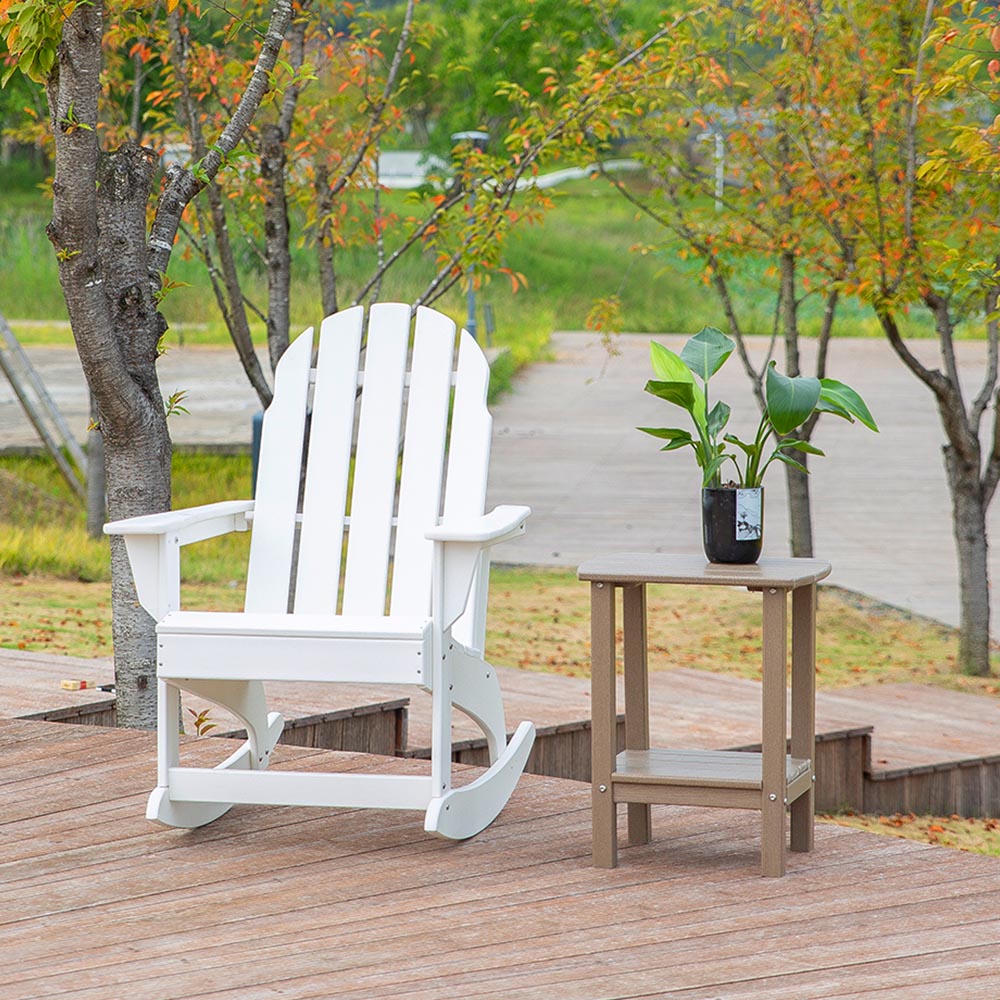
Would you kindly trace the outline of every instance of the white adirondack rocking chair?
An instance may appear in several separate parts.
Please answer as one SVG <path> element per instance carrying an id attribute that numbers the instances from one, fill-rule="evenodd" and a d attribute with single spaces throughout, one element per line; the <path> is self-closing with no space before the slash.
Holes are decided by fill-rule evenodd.
<path id="1" fill-rule="evenodd" d="M 419 307 L 412 335 L 409 305 L 372 305 L 365 352 L 361 351 L 365 311 L 359 306 L 326 318 L 321 328 L 317 366 L 312 379 L 313 334 L 310 328 L 292 343 L 277 366 L 274 400 L 265 414 L 255 501 L 226 502 L 108 523 L 105 532 L 124 535 L 141 605 L 158 621 L 158 785 L 149 798 L 147 817 L 170 826 L 195 827 L 211 822 L 236 803 L 425 809 L 425 830 L 453 839 L 470 838 L 497 816 L 514 789 L 535 738 L 532 723 L 522 722 L 508 744 L 497 674 L 483 658 L 490 545 L 523 532 L 529 507 L 504 505 L 484 514 L 492 420 L 485 404 L 489 367 L 476 342 L 462 330 L 455 364 L 455 325 L 439 312 Z M 267 763 L 284 723 L 279 713 L 267 713 L 262 682 L 270 679 L 416 685 L 432 695 L 432 756 L 428 775 L 267 771 Z M 252 529 L 245 608 L 236 614 L 179 610 L 179 547 L 226 532 Z M 246 723 L 248 741 L 215 768 L 180 767 L 178 688 L 223 706 Z M 486 736 L 492 764 L 476 781 L 453 789 L 451 779 L 451 719 L 454 706 L 475 720 Z M 301 514 L 299 505 L 302 450 L 312 380 L 312 413 Z M 358 388 L 361 396 L 353 484 L 348 490 Z M 292 580 L 297 520 L 302 525 Z"/>

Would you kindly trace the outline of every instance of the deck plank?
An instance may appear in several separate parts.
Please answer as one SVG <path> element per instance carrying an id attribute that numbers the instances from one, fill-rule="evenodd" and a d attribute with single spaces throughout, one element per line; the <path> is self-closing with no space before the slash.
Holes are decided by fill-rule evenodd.
<path id="1" fill-rule="evenodd" d="M 668 997 L 688 1000 L 865 997 L 886 1000 L 921 985 L 921 998 L 939 996 L 947 982 L 971 996 L 1000 997 L 1000 974 L 995 961 L 1000 931 L 993 904 L 1000 886 L 1000 861 L 822 824 L 812 855 L 791 855 L 785 879 L 759 878 L 757 815 L 739 811 L 655 808 L 652 844 L 623 850 L 620 868 L 600 871 L 590 866 L 589 791 L 582 784 L 526 775 L 508 807 L 487 831 L 467 843 L 451 844 L 425 835 L 418 814 L 381 811 L 240 807 L 204 830 L 174 831 L 156 827 L 142 817 L 154 756 L 152 734 L 0 720 L 0 935 L 0 954 L 18 957 L 0 964 L 0 998 L 70 997 L 90 1000 L 208 998 L 379 998 L 499 1000 Z M 421 763 L 282 747 L 276 766 L 418 769 Z M 204 739 L 187 751 L 197 756 L 215 749 Z M 66 749 L 67 768 L 52 770 Z"/>
<path id="2" fill-rule="evenodd" d="M 879 770 L 1000 754 L 1000 699 L 916 684 L 878 684 L 817 692 L 817 727 L 820 732 L 874 725 L 873 763 Z M 650 725 L 655 745 L 715 749 L 757 742 L 760 738 L 760 684 L 755 681 L 688 668 L 664 669 L 665 663 L 653 662 L 650 674 Z M 15 717 L 108 699 L 101 691 L 65 692 L 58 688 L 59 678 L 84 673 L 102 681 L 110 679 L 110 660 L 90 661 L 0 649 L 0 717 Z M 409 686 L 295 684 L 268 682 L 269 707 L 290 719 L 403 697 L 410 698 L 409 747 L 430 746 L 430 698 Z M 589 679 L 498 666 L 509 725 L 528 718 L 540 726 L 574 723 L 590 717 Z M 452 734 L 456 741 L 482 736 L 473 723 L 457 712 Z M 225 731 L 242 725 L 213 708 L 213 717 Z M 185 704 L 200 710 L 209 704 L 186 697 Z"/>

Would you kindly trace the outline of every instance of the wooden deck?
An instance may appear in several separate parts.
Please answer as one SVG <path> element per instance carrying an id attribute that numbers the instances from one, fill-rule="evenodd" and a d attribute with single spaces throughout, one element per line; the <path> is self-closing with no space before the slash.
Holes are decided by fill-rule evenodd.
<path id="1" fill-rule="evenodd" d="M 199 832 L 158 829 L 143 819 L 144 800 L 154 772 L 154 745 L 148 733 L 3 719 L 0 735 L 0 998 L 70 997 L 85 1000 L 380 998 L 415 1000 L 585 1000 L 637 998 L 783 1000 L 1000 997 L 999 861 L 820 824 L 815 854 L 790 856 L 785 879 L 760 879 L 756 813 L 663 807 L 654 814 L 654 841 L 648 847 L 623 849 L 621 866 L 611 871 L 591 868 L 589 789 L 578 783 L 526 775 L 500 820 L 473 841 L 455 844 L 428 838 L 416 813 L 241 807 Z M 308 768 L 373 766 L 373 757 L 278 747 L 277 766 L 293 757 Z M 195 757 L 220 748 L 206 739 L 189 748 Z M 419 764 L 396 759 L 387 766 L 408 771 Z"/>
<path id="2" fill-rule="evenodd" d="M 883 770 L 1000 754 L 1000 699 L 913 684 L 872 686 L 820 691 L 817 695 L 817 727 L 820 732 L 874 725 L 873 766 Z M 651 728 L 657 743 L 716 749 L 760 740 L 760 683 L 686 668 L 650 672 Z M 0 649 L 0 716 L 20 717 L 46 710 L 97 703 L 111 696 L 100 691 L 66 692 L 59 688 L 60 678 L 75 677 L 102 683 L 114 680 L 110 660 L 85 660 Z M 269 706 L 289 719 L 355 706 L 409 697 L 409 747 L 430 746 L 430 699 L 410 687 L 268 683 Z M 590 680 L 498 666 L 509 725 L 528 718 L 538 726 L 562 725 L 590 718 Z M 482 736 L 473 724 L 458 714 L 453 738 L 461 740 Z M 223 719 L 218 708 L 212 710 L 223 731 L 240 725 L 235 719 Z M 208 707 L 191 700 L 194 707 Z"/>

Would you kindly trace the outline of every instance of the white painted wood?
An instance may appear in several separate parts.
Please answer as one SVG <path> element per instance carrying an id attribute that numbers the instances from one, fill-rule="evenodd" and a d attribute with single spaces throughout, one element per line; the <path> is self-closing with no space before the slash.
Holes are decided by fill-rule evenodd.
<path id="1" fill-rule="evenodd" d="M 485 503 L 492 432 L 492 419 L 486 405 L 489 382 L 489 365 L 479 346 L 464 329 L 460 337 L 454 404 L 445 487 L 444 518 L 445 522 L 483 514 Z M 485 613 L 478 614 L 473 603 L 453 624 L 456 635 L 470 648 L 485 649 Z M 485 582 L 474 591 L 485 596 L 487 588 Z"/>
<path id="2" fill-rule="evenodd" d="M 482 620 L 482 633 L 485 629 L 485 612 L 475 606 L 472 597 L 486 597 L 486 590 L 482 587 L 473 588 L 476 574 L 481 568 L 484 547 L 523 533 L 525 521 L 530 514 L 530 508 L 523 506 L 499 506 L 489 514 L 447 521 L 426 533 L 430 539 L 447 542 L 443 549 L 444 557 L 443 599 L 440 605 L 442 625 L 447 628 L 455 623 L 461 639 L 478 639 L 481 648 L 486 639 L 473 628 Z M 456 621 L 464 613 L 466 621 Z"/>
<path id="3" fill-rule="evenodd" d="M 235 501 L 108 524 L 107 532 L 124 534 L 143 604 L 158 618 L 158 681 L 160 696 L 157 784 L 146 808 L 149 818 L 170 826 L 193 827 L 209 822 L 237 802 L 426 809 L 425 828 L 455 840 L 473 835 L 495 818 L 517 783 L 535 735 L 530 722 L 521 725 L 508 745 L 497 676 L 482 656 L 489 546 L 523 531 L 529 508 L 508 506 L 483 514 L 491 425 L 485 402 L 489 371 L 479 346 L 464 332 L 453 376 L 454 325 L 433 310 L 419 310 L 409 374 L 410 307 L 391 303 L 373 307 L 363 371 L 357 371 L 363 312 L 358 308 L 324 321 L 317 369 L 304 511 L 297 514 L 302 441 L 310 381 L 311 331 L 294 341 L 279 366 L 274 402 L 265 417 L 257 501 Z M 430 777 L 269 772 L 265 770 L 283 725 L 280 715 L 267 713 L 261 681 L 273 679 L 413 684 L 431 693 L 433 740 Z M 233 613 L 179 611 L 179 547 L 230 530 L 244 530 L 253 522 L 246 611 Z M 249 739 L 215 769 L 180 767 L 178 690 L 188 690 L 227 708 L 246 724 Z M 455 707 L 474 718 L 486 736 L 493 765 L 481 779 L 452 791 L 451 726 Z M 357 389 L 363 385 L 350 516 L 344 516 Z M 294 614 L 288 612 L 288 589 L 297 519 L 302 524 Z M 343 605 L 337 613 L 337 595 L 345 529 L 348 535 Z M 453 381 L 454 406 L 443 504 L 442 472 Z M 397 525 L 390 614 L 386 614 L 391 535 Z M 451 624 L 464 611 L 459 625 L 472 640 L 464 645 L 453 637 Z M 406 440 L 400 461 L 400 427 L 407 386 Z M 396 508 L 396 478 L 401 464 L 400 500 Z"/>
<path id="4" fill-rule="evenodd" d="M 363 307 L 356 307 L 326 318 L 321 327 L 312 413 L 295 598 L 295 611 L 307 613 L 336 613 L 337 607 L 358 380 L 359 355 L 363 330 L 364 312 Z"/>
<path id="5" fill-rule="evenodd" d="M 236 769 L 173 768 L 168 776 L 171 798 L 193 802 L 227 800 L 231 803 L 366 808 L 425 809 L 431 798 L 431 781 L 427 776 L 347 773 L 315 773 L 280 771 L 256 771 Z"/>
<path id="6" fill-rule="evenodd" d="M 489 366 L 479 346 L 465 329 L 461 333 L 447 471 L 444 520 L 465 519 L 484 512 L 492 431 L 492 418 L 486 406 L 486 400 L 489 383 Z"/>
<path id="7" fill-rule="evenodd" d="M 236 679 L 424 685 L 426 667 L 431 660 L 431 641 L 387 639 L 377 637 L 340 639 L 334 636 L 195 635 L 171 634 L 160 637 L 164 665 L 159 672 L 162 677 L 182 679 Z"/>
<path id="8" fill-rule="evenodd" d="M 391 526 L 394 509 L 399 450 L 403 387 L 410 333 L 410 306 L 396 304 L 375 304 L 370 311 L 354 477 L 343 605 L 344 614 L 378 615 L 385 612 Z"/>
<path id="9" fill-rule="evenodd" d="M 506 744 L 506 725 L 501 690 L 495 669 L 478 655 L 464 648 L 453 639 L 450 652 L 452 661 L 452 702 L 455 707 L 474 720 L 483 732 L 487 740 L 490 763 L 495 763 Z"/>
<path id="10" fill-rule="evenodd" d="M 430 617 L 408 616 L 381 617 L 377 616 L 320 615 L 231 612 L 196 612 L 183 611 L 170 614 L 157 626 L 157 633 L 164 637 L 172 634 L 235 636 L 239 635 L 284 638 L 314 637 L 336 639 L 423 640 L 430 627 Z"/>
<path id="11" fill-rule="evenodd" d="M 179 762 L 180 702 L 179 691 L 158 678 L 157 721 L 157 737 L 158 749 L 157 782 L 159 786 L 166 786 L 169 768 L 176 766 Z"/>
<path id="12" fill-rule="evenodd" d="M 426 531 L 426 536 L 432 540 L 460 542 L 473 542 L 483 544 L 493 544 L 524 533 L 526 520 L 531 512 L 531 508 L 523 505 L 502 505 L 495 508 L 488 514 L 459 517 L 446 517 L 442 523 Z"/>
<path id="13" fill-rule="evenodd" d="M 440 313 L 422 307 L 417 310 L 405 430 L 390 606 L 392 614 L 427 614 L 430 609 L 432 544 L 426 536 L 426 531 L 437 524 L 440 515 L 448 415 L 450 403 L 456 325 Z"/>
<path id="14" fill-rule="evenodd" d="M 489 584 L 491 557 L 491 548 L 484 548 L 481 552 L 474 573 L 465 611 L 457 618 L 452 627 L 452 636 L 482 659 L 485 652 L 485 640 L 489 594 Z"/>
<path id="15" fill-rule="evenodd" d="M 190 829 L 206 825 L 218 818 L 230 809 L 233 803 L 217 798 L 210 801 L 194 801 L 182 800 L 171 794 L 171 775 L 176 768 L 173 764 L 166 772 L 163 784 L 157 786 L 150 795 L 147 803 L 146 818 L 165 826 Z M 218 772 L 250 768 L 252 751 L 248 740 L 213 770 Z M 279 713 L 271 713 L 268 718 L 267 742 L 273 747 L 283 731 L 284 721 Z"/>
<path id="16" fill-rule="evenodd" d="M 452 757 L 451 741 L 452 695 L 452 672 L 451 643 L 446 650 L 444 645 L 446 638 L 442 624 L 441 606 L 444 589 L 444 555 L 442 546 L 434 545 L 432 566 L 432 616 L 433 620 L 431 632 L 432 648 L 431 694 L 432 700 L 431 724 L 432 734 L 431 777 L 436 796 L 444 795 L 450 788 Z"/>
<path id="17" fill-rule="evenodd" d="M 194 829 L 208 824 L 219 818 L 232 808 L 232 804 L 218 801 L 209 803 L 176 801 L 171 798 L 169 788 L 165 786 L 156 786 L 147 800 L 146 819 L 167 827 L 185 829 Z M 250 752 L 246 748 L 241 755 L 245 756 Z"/>
<path id="18" fill-rule="evenodd" d="M 247 516 L 255 504 L 251 501 L 230 501 L 110 522 L 104 526 L 104 534 L 123 535 L 140 604 L 157 620 L 179 607 L 179 593 L 180 577 L 179 550 L 181 546 L 229 532 L 247 530 Z"/>
<path id="19" fill-rule="evenodd" d="M 180 606 L 180 547 L 171 535 L 125 535 L 124 539 L 140 605 L 154 618 L 159 618 Z"/>
<path id="20" fill-rule="evenodd" d="M 245 605 L 247 611 L 286 611 L 287 607 L 299 490 L 305 416 L 312 354 L 313 332 L 311 327 L 292 342 L 279 361 L 275 375 L 274 397 L 264 416 L 259 461 Z"/>
<path id="21" fill-rule="evenodd" d="M 185 679 L 184 683 L 177 686 L 190 693 L 224 707 L 241 721 L 247 730 L 250 753 L 249 766 L 254 769 L 266 768 L 275 743 L 269 741 L 270 724 L 263 685 L 260 681 L 210 679 L 206 680 Z"/>
<path id="22" fill-rule="evenodd" d="M 534 741 L 534 726 L 529 722 L 521 722 L 501 757 L 481 776 L 472 783 L 450 791 L 444 796 L 433 799 L 425 816 L 425 830 L 448 839 L 460 840 L 469 838 L 480 832 L 494 820 L 509 799 L 523 770 Z"/>
<path id="23" fill-rule="evenodd" d="M 110 535 L 160 535 L 169 532 L 180 532 L 184 537 L 181 544 L 204 539 L 229 531 L 247 530 L 245 515 L 254 509 L 254 500 L 234 500 L 217 502 L 184 509 L 134 517 L 106 523 L 103 528 L 104 533 Z"/>

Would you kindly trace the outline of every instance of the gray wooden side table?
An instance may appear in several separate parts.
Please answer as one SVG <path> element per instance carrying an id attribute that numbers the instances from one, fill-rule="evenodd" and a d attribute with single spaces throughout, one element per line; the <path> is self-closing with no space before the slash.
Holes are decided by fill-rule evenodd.
<path id="1" fill-rule="evenodd" d="M 617 866 L 617 805 L 627 803 L 629 844 L 647 844 L 651 838 L 650 804 L 667 804 L 759 809 L 761 813 L 761 863 L 764 876 L 783 876 L 785 868 L 786 805 L 791 809 L 791 850 L 811 852 L 813 845 L 815 714 L 815 635 L 816 583 L 830 573 L 829 563 L 810 559 L 763 559 L 752 565 L 711 564 L 699 556 L 660 554 L 621 554 L 591 559 L 579 567 L 579 578 L 591 583 L 593 864 L 599 867 Z M 760 753 L 650 748 L 646 626 L 646 585 L 652 583 L 737 586 L 762 593 L 762 748 Z M 625 751 L 616 753 L 616 589 L 622 589 L 625 735 Z M 791 593 L 791 753 L 787 753 L 787 630 L 788 597 Z"/>

